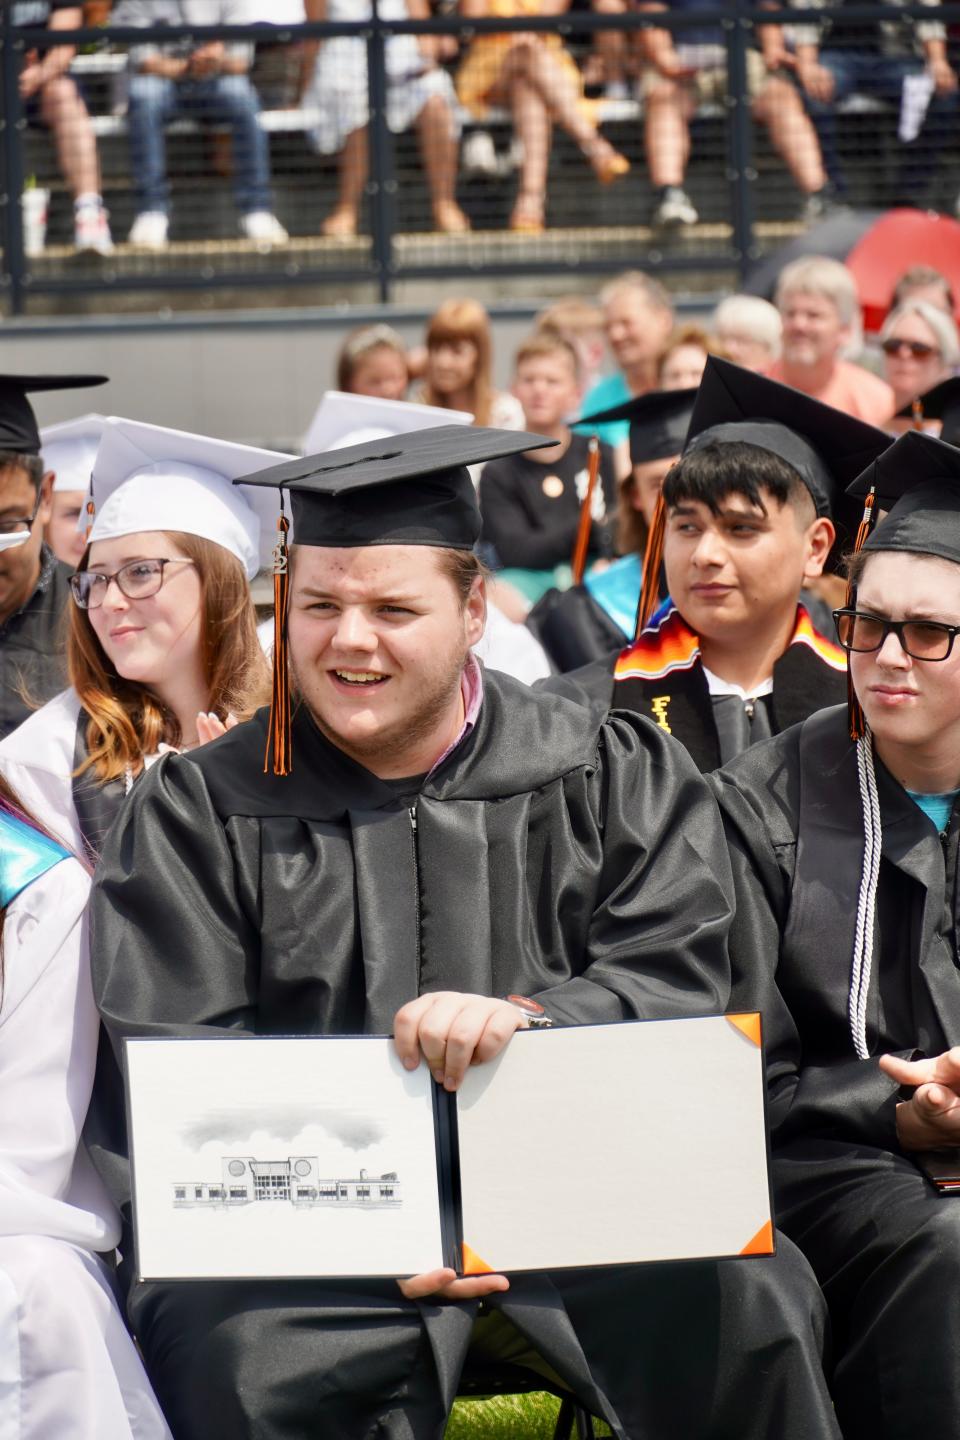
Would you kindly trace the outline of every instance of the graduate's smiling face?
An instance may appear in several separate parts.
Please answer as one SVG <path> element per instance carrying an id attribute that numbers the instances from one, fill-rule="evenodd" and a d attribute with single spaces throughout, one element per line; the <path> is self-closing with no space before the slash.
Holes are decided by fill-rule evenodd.
<path id="1" fill-rule="evenodd" d="M 288 622 L 289 655 L 296 685 L 323 733 L 346 753 L 383 778 L 401 778 L 427 771 L 457 736 L 463 720 L 461 677 L 469 649 L 483 636 L 486 600 L 482 580 L 477 577 L 464 601 L 444 566 L 444 554 L 425 546 L 384 545 L 352 548 L 294 547 Z"/>
<path id="2" fill-rule="evenodd" d="M 878 651 L 851 653 L 850 666 L 855 690 L 885 763 L 899 777 L 899 759 L 919 751 L 945 749 L 956 754 L 960 739 L 960 645 L 955 643 L 947 659 L 940 661 L 920 661 L 906 654 L 895 635 L 889 633 Z M 933 620 L 960 626 L 960 566 L 939 557 L 883 550 L 870 555 L 856 590 L 856 610 L 891 620 Z"/>
<path id="3" fill-rule="evenodd" d="M 196 567 L 165 532 L 145 532 L 91 543 L 87 570 L 110 575 L 135 561 L 162 558 L 177 562 L 164 566 L 162 587 L 147 598 L 132 599 L 123 594 L 115 580 L 108 585 L 102 604 L 86 611 L 90 624 L 106 656 L 121 677 L 149 686 L 163 698 L 164 690 L 186 674 L 202 673 L 202 584 Z"/>
<path id="4" fill-rule="evenodd" d="M 762 507 L 736 491 L 718 498 L 715 511 L 699 500 L 681 499 L 669 508 L 664 546 L 664 560 L 669 593 L 688 625 L 704 640 L 748 646 L 757 630 L 791 624 L 802 586 L 821 573 L 835 535 L 831 522 L 815 516 L 812 502 L 782 503 L 766 490 L 760 492 Z"/>

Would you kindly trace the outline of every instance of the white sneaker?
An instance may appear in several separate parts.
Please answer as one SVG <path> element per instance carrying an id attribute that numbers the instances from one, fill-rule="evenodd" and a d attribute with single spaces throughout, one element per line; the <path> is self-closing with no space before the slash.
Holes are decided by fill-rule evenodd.
<path id="1" fill-rule="evenodd" d="M 164 249 L 168 244 L 169 218 L 163 211 L 144 211 L 137 215 L 129 233 L 128 240 L 130 244 L 141 248 L 157 250 Z"/>
<path id="2" fill-rule="evenodd" d="M 696 225 L 699 220 L 699 214 L 685 191 L 680 186 L 668 186 L 663 191 L 661 200 L 654 213 L 652 222 L 655 227 L 680 227 Z"/>
<path id="3" fill-rule="evenodd" d="M 461 165 L 465 174 L 495 178 L 499 175 L 499 163 L 492 135 L 487 130 L 475 130 L 464 140 L 461 150 Z"/>
<path id="4" fill-rule="evenodd" d="M 101 203 L 86 203 L 75 207 L 74 218 L 74 243 L 77 250 L 96 253 L 104 257 L 112 254 L 114 248 L 108 222 L 107 213 Z"/>
<path id="5" fill-rule="evenodd" d="M 290 235 L 271 212 L 262 210 L 244 213 L 240 218 L 240 230 L 244 237 L 260 245 L 270 246 L 287 244 Z"/>

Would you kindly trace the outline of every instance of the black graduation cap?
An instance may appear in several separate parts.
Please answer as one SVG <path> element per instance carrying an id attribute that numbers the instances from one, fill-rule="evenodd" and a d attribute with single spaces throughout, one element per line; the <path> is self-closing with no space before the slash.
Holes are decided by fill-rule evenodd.
<path id="1" fill-rule="evenodd" d="M 582 416 L 575 424 L 592 425 L 627 419 L 630 424 L 629 439 L 631 462 L 638 464 L 681 455 L 698 390 L 693 388 L 653 391 L 602 411 Z"/>
<path id="2" fill-rule="evenodd" d="M 96 375 L 45 375 L 0 374 L 0 449 L 11 453 L 35 456 L 41 453 L 41 441 L 35 415 L 27 397 L 28 393 L 93 387 L 107 383 L 107 377 Z"/>
<path id="3" fill-rule="evenodd" d="M 939 383 L 897 412 L 896 418 L 938 419 L 942 421 L 940 438 L 953 445 L 960 445 L 960 376 L 951 376 Z"/>
<path id="4" fill-rule="evenodd" d="M 960 564 L 960 449 L 924 432 L 910 431 L 902 435 L 850 485 L 848 493 L 856 497 L 865 497 L 875 489 L 877 507 L 889 512 L 876 526 L 861 548 L 865 551 L 892 550 L 934 555 Z"/>
<path id="5" fill-rule="evenodd" d="M 480 535 L 480 513 L 468 465 L 560 443 L 541 435 L 488 428 L 448 425 L 387 437 L 284 463 L 236 479 L 235 484 L 272 487 L 290 492 L 296 544 L 330 547 L 356 547 L 380 544 L 421 545 L 471 550 Z"/>
<path id="6" fill-rule="evenodd" d="M 697 396 L 684 453 L 689 453 L 713 441 L 750 443 L 781 457 L 798 472 L 811 494 L 818 516 L 829 515 L 843 487 L 891 444 L 891 437 L 881 430 L 780 383 L 715 356 L 709 356 Z"/>

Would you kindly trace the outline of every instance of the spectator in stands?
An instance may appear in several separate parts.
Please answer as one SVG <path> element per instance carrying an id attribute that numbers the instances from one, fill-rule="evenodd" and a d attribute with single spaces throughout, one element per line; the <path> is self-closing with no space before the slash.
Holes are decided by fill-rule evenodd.
<path id="1" fill-rule="evenodd" d="M 600 306 L 582 296 L 571 295 L 554 302 L 538 314 L 535 325 L 538 330 L 550 330 L 560 335 L 572 345 L 577 355 L 581 393 L 586 394 L 600 378 L 606 352 L 604 313 Z"/>
<path id="2" fill-rule="evenodd" d="M 396 133 L 416 125 L 430 194 L 434 228 L 441 233 L 464 233 L 471 225 L 455 199 L 459 123 L 455 115 L 455 97 L 449 76 L 438 64 L 446 37 L 395 35 L 386 40 L 387 118 L 390 129 Z M 320 111 L 320 123 L 310 132 L 313 145 L 322 154 L 338 153 L 338 201 L 320 229 L 328 237 L 347 239 L 357 235 L 360 206 L 368 174 L 368 72 L 366 43 L 359 37 L 341 36 L 307 44 L 310 77 L 302 102 Z M 370 0 L 305 0 L 308 20 L 367 20 L 371 13 Z M 424 19 L 430 16 L 428 0 L 384 0 L 377 10 L 382 20 Z"/>
<path id="3" fill-rule="evenodd" d="M 338 354 L 336 370 L 336 388 L 343 392 L 393 400 L 404 400 L 409 382 L 409 373 L 406 348 L 400 335 L 387 324 L 377 323 L 356 328 L 345 337 Z"/>
<path id="4" fill-rule="evenodd" d="M 53 134 L 60 168 L 74 200 L 74 243 L 77 248 L 107 256 L 113 249 L 107 214 L 103 206 L 96 140 L 83 97 L 68 71 L 76 52 L 73 45 L 60 45 L 41 51 L 33 47 L 26 52 L 19 78 L 19 93 L 28 120 L 39 119 Z M 81 28 L 84 22 L 82 6 L 66 0 L 12 0 L 11 20 L 13 28 L 46 26 L 52 32 Z"/>
<path id="5" fill-rule="evenodd" d="M 780 273 L 775 296 L 783 326 L 781 358 L 769 369 L 770 376 L 853 416 L 881 426 L 895 411 L 893 392 L 888 384 L 860 366 L 842 358 L 844 352 L 858 348 L 860 337 L 859 303 L 853 278 L 843 264 L 829 257 L 810 256 L 793 261 Z"/>
<path id="6" fill-rule="evenodd" d="M 947 58 L 945 27 L 937 20 L 919 21 L 910 15 L 896 16 L 896 8 L 904 0 L 890 0 L 886 7 L 893 17 L 884 21 L 842 18 L 842 11 L 816 24 L 794 27 L 797 74 L 819 134 L 826 165 L 833 185 L 841 195 L 847 188 L 837 149 L 836 106 L 854 92 L 887 101 L 900 115 L 900 133 L 911 129 L 918 142 L 906 148 L 896 186 L 899 200 L 916 203 L 932 176 L 934 154 L 941 146 L 957 110 L 957 77 Z M 933 94 L 918 96 L 915 120 L 908 127 L 905 82 L 926 70 Z M 816 10 L 826 7 L 827 0 L 799 0 L 798 8 Z M 939 7 L 939 0 L 919 0 L 933 11 Z"/>
<path id="7" fill-rule="evenodd" d="M 482 522 L 482 539 L 495 566 L 506 567 L 505 579 L 533 601 L 552 586 L 570 582 L 570 567 L 588 482 L 588 438 L 572 433 L 566 421 L 578 404 L 579 392 L 576 353 L 565 339 L 549 332 L 538 332 L 521 345 L 516 356 L 513 390 L 521 405 L 526 430 L 559 441 L 559 446 L 526 452 L 488 462 L 482 469 L 478 491 Z M 611 451 L 605 446 L 601 448 L 600 473 L 592 496 L 592 523 L 589 559 L 607 557 L 613 552 L 609 517 L 615 505 L 616 490 Z"/>
<path id="8" fill-rule="evenodd" d="M 953 317 L 957 312 L 956 300 L 949 280 L 940 272 L 930 265 L 918 265 L 910 268 L 899 279 L 895 287 L 891 301 L 891 309 L 895 308 L 909 299 L 920 299 L 938 307 Z"/>
<path id="9" fill-rule="evenodd" d="M 643 82 L 646 111 L 646 147 L 651 181 L 658 194 L 652 224 L 662 227 L 694 226 L 700 217 L 684 186 L 690 147 L 689 125 L 699 103 L 726 99 L 727 57 L 725 32 L 717 25 L 684 26 L 676 35 L 666 27 L 645 31 L 645 46 L 649 66 Z M 807 222 L 822 216 L 830 204 L 825 173 L 815 130 L 804 109 L 803 100 L 783 68 L 786 50 L 780 26 L 761 26 L 760 37 L 763 55 L 752 49 L 747 54 L 747 83 L 753 117 L 767 126 L 773 146 L 782 157 L 804 199 L 802 212 Z M 702 8 L 701 0 L 640 0 L 639 9 L 645 12 L 685 13 Z"/>
<path id="10" fill-rule="evenodd" d="M 426 331 L 426 349 L 425 384 L 416 398 L 423 403 L 473 413 L 476 425 L 510 429 L 523 429 L 523 412 L 520 402 L 511 394 L 495 390 L 492 383 L 492 337 L 488 313 L 480 303 L 471 299 L 445 301 L 432 316 Z"/>
<path id="11" fill-rule="evenodd" d="M 894 392 L 896 412 L 941 381 L 948 378 L 960 363 L 960 340 L 954 320 L 942 310 L 924 300 L 907 300 L 889 314 L 880 332 L 880 347 L 884 356 L 884 377 Z"/>
<path id="12" fill-rule="evenodd" d="M 775 306 L 757 296 L 736 294 L 721 301 L 713 315 L 712 330 L 727 357 L 745 368 L 765 373 L 780 356 L 782 324 L 779 312 Z"/>
<path id="13" fill-rule="evenodd" d="M 128 238 L 131 244 L 150 249 L 164 249 L 168 242 L 170 193 L 166 172 L 165 124 L 177 115 L 186 113 L 208 121 L 227 123 L 232 130 L 236 196 L 242 235 L 260 245 L 283 244 L 289 237 L 271 210 L 269 142 L 260 124 L 260 103 L 248 75 L 253 56 L 252 44 L 215 40 L 196 45 L 181 41 L 174 44 L 149 43 L 131 47 L 128 120 L 138 211 Z M 116 23 L 139 27 L 201 24 L 240 25 L 248 20 L 244 0 L 122 0 L 113 17 Z"/>
<path id="14" fill-rule="evenodd" d="M 705 329 L 697 325 L 687 325 L 679 328 L 670 336 L 659 362 L 659 387 L 663 390 L 679 390 L 698 387 L 709 355 L 721 352 Z"/>
<path id="15" fill-rule="evenodd" d="M 597 382 L 583 399 L 583 413 L 597 413 L 658 388 L 659 360 L 674 323 L 673 305 L 668 293 L 660 283 L 639 271 L 628 271 L 611 281 L 601 292 L 600 298 L 604 311 L 607 340 L 619 367 L 617 372 Z M 619 421 L 599 426 L 596 432 L 602 440 L 617 450 L 617 476 L 628 474 L 630 465 L 628 446 L 629 421 Z"/>
<path id="16" fill-rule="evenodd" d="M 546 187 L 553 123 L 561 125 L 579 147 L 602 185 L 624 177 L 630 164 L 597 130 L 589 103 L 585 100 L 580 73 L 557 32 L 485 34 L 473 40 L 457 75 L 457 91 L 462 104 L 481 121 L 491 105 L 505 105 L 512 113 L 515 129 L 522 145 L 519 192 L 509 220 L 511 230 L 533 234 L 542 232 L 546 222 Z M 461 0 L 461 12 L 466 18 L 560 15 L 567 11 L 569 0 Z"/>

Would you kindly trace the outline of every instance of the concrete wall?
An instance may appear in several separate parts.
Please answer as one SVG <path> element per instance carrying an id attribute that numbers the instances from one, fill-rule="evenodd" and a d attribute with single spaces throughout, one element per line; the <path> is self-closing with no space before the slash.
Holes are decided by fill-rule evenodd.
<path id="1" fill-rule="evenodd" d="M 286 311 L 198 318 L 180 316 L 146 319 L 81 320 L 57 323 L 26 321 L 0 326 L 0 373 L 94 372 L 109 375 L 110 383 L 98 390 L 40 394 L 33 399 L 41 425 L 69 419 L 90 410 L 278 449 L 296 450 L 324 390 L 333 387 L 337 351 L 345 332 L 363 323 L 386 319 L 411 346 L 421 341 L 429 311 L 410 308 L 363 310 L 350 307 L 339 314 L 329 311 Z M 528 331 L 539 306 L 537 301 L 493 309 L 495 384 L 509 385 L 513 352 Z"/>

